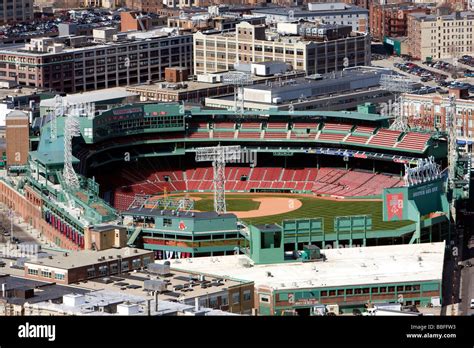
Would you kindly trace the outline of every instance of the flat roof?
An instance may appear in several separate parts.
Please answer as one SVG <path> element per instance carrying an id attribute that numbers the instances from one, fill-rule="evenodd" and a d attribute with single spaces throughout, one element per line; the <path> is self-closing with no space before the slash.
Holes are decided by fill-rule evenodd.
<path id="1" fill-rule="evenodd" d="M 24 304 L 25 302 L 34 303 L 60 298 L 64 295 L 73 292 L 80 294 L 86 293 L 91 290 L 79 288 L 75 288 L 68 286 L 58 285 L 54 283 L 33 280 L 6 274 L 0 274 L 0 284 L 5 284 L 7 291 L 18 289 L 34 289 L 34 296 L 26 299 L 12 296 L 7 298 L 7 303 Z"/>
<path id="2" fill-rule="evenodd" d="M 252 10 L 252 13 L 264 14 L 275 15 L 282 15 L 289 16 L 289 10 L 293 11 L 293 17 L 305 17 L 324 16 L 345 13 L 349 14 L 356 13 L 368 13 L 367 9 L 352 5 L 345 4 L 345 8 L 337 9 L 321 9 L 311 10 L 299 8 L 286 8 L 288 7 L 270 8 L 256 9 Z"/>
<path id="3" fill-rule="evenodd" d="M 350 69 L 348 70 L 344 70 L 342 76 L 339 74 L 334 74 L 334 77 L 328 76 L 325 78 L 317 80 L 311 79 L 304 77 L 299 77 L 289 80 L 281 81 L 281 83 L 276 82 L 267 84 L 260 84 L 248 86 L 245 86 L 244 89 L 254 89 L 267 91 L 271 91 L 277 93 L 289 92 L 295 90 L 305 88 L 313 88 L 332 85 L 340 85 L 354 83 L 358 81 L 380 77 L 384 73 L 376 70 L 356 70 Z M 377 83 L 372 83 L 365 86 L 358 86 L 358 88 L 366 88 L 375 86 Z M 347 85 L 349 89 L 351 85 Z M 337 92 L 342 92 L 342 90 Z"/>
<path id="4" fill-rule="evenodd" d="M 99 308 L 110 305 L 114 305 L 133 306 L 138 305 L 138 313 L 130 315 L 137 316 L 148 316 L 147 299 L 150 299 L 150 315 L 156 316 L 159 315 L 168 315 L 177 313 L 196 312 L 193 305 L 163 300 L 159 297 L 157 309 L 156 306 L 156 301 L 149 296 L 139 295 L 132 295 L 123 291 L 112 291 L 101 289 L 103 290 L 92 291 L 75 297 L 84 297 L 84 303 L 79 305 L 67 305 L 63 303 L 58 303 L 42 302 L 30 305 L 29 306 L 36 309 L 40 309 L 55 312 L 58 314 L 81 315 L 91 315 L 110 316 L 121 315 L 117 313 L 109 313 L 105 311 L 100 311 Z M 200 308 L 199 312 L 205 315 L 238 315 L 231 313 L 209 308 Z"/>
<path id="5" fill-rule="evenodd" d="M 172 270 L 189 271 L 212 275 L 252 281 L 258 286 L 266 286 L 276 290 L 282 289 L 309 288 L 322 288 L 344 286 L 354 286 L 374 284 L 412 282 L 425 281 L 440 281 L 442 278 L 445 248 L 445 242 L 433 243 L 411 244 L 384 246 L 333 249 L 324 249 L 320 252 L 326 256 L 326 261 L 302 262 L 294 262 L 247 266 L 246 261 L 252 262 L 248 257 L 241 255 L 193 258 L 186 262 L 177 263 L 171 259 L 171 266 Z M 272 276 L 268 278 L 268 271 Z"/>
<path id="6" fill-rule="evenodd" d="M 230 85 L 230 83 L 223 83 L 221 82 L 213 83 L 197 81 L 188 81 L 190 80 L 179 83 L 174 83 L 162 81 L 149 85 L 145 84 L 130 86 L 125 87 L 127 90 L 132 92 L 136 91 L 138 92 L 142 91 L 159 92 L 157 91 L 180 93 L 214 88 L 218 88 L 223 86 Z M 285 79 L 293 77 L 302 76 L 303 72 L 301 71 L 292 71 L 276 76 L 277 75 L 269 76 L 259 76 L 251 75 L 253 84 L 257 84 L 264 83 L 266 80 L 280 78 Z M 187 88 L 174 89 L 167 87 L 162 87 L 162 85 L 177 85 L 179 84 L 186 84 Z M 266 62 L 252 63 L 255 64 L 281 64 L 285 62 L 275 62 Z M 209 75 L 220 75 L 225 74 L 225 72 L 210 73 Z"/>
<path id="7" fill-rule="evenodd" d="M 132 92 L 127 91 L 126 87 L 116 87 L 102 90 L 98 90 L 87 92 L 71 94 L 67 94 L 64 98 L 63 96 L 64 101 L 73 104 L 86 103 L 90 103 L 104 101 L 114 99 L 124 98 L 133 96 L 137 96 L 137 94 Z M 40 101 L 40 107 L 53 107 L 55 104 L 55 98 L 54 97 Z"/>
<path id="8" fill-rule="evenodd" d="M 58 255 L 53 255 L 51 259 L 47 258 L 42 258 L 36 261 L 29 261 L 25 262 L 25 265 L 32 265 L 58 268 L 67 270 L 69 269 L 93 265 L 101 262 L 118 260 L 127 257 L 140 256 L 152 253 L 153 251 L 135 248 L 125 247 L 123 248 L 115 248 L 99 251 L 84 250 L 80 251 L 68 251 L 66 257 L 64 254 Z M 104 261 L 98 261 L 100 257 L 105 257 Z M 120 258 L 116 257 L 120 254 Z"/>

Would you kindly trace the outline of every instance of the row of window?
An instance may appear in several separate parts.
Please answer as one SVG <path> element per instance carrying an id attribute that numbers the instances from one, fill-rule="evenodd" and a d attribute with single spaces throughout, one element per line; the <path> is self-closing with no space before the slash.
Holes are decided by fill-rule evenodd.
<path id="1" fill-rule="evenodd" d="M 42 270 L 40 271 L 41 277 L 48 278 L 52 278 L 52 271 Z M 28 268 L 28 273 L 29 275 L 38 276 L 40 270 Z M 59 280 L 64 280 L 65 278 L 65 274 L 57 273 L 55 273 L 54 278 L 54 279 Z"/>
<path id="2" fill-rule="evenodd" d="M 321 297 L 346 296 L 372 293 L 373 294 L 395 293 L 409 292 L 420 291 L 420 285 L 419 284 L 415 285 L 408 285 L 377 287 L 372 287 L 348 289 L 330 290 L 325 290 L 320 293 Z"/>

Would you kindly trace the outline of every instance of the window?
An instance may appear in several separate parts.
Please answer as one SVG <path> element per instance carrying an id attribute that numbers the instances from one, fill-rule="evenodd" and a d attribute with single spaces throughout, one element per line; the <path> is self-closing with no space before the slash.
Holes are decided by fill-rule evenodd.
<path id="1" fill-rule="evenodd" d="M 354 289 L 354 294 L 361 294 L 362 293 L 362 289 Z"/>
<path id="2" fill-rule="evenodd" d="M 346 289 L 346 295 L 352 295 L 353 294 L 353 290 L 351 289 Z"/>
<path id="3" fill-rule="evenodd" d="M 336 291 L 334 290 L 329 290 L 329 296 L 335 296 L 336 295 Z"/>
<path id="4" fill-rule="evenodd" d="M 321 297 L 325 297 L 329 294 L 328 293 L 327 291 L 321 291 Z"/>
<path id="5" fill-rule="evenodd" d="M 269 303 L 270 301 L 270 299 L 268 295 L 260 295 L 260 302 L 264 302 Z"/>
<path id="6" fill-rule="evenodd" d="M 371 292 L 375 294 L 379 292 L 379 289 L 377 287 L 373 287 L 371 290 Z"/>
<path id="7" fill-rule="evenodd" d="M 28 274 L 33 275 L 38 275 L 38 270 L 36 269 L 30 269 L 29 267 L 28 272 Z"/>
<path id="8" fill-rule="evenodd" d="M 243 301 L 246 302 L 251 300 L 251 290 L 245 290 L 243 293 Z"/>
<path id="9" fill-rule="evenodd" d="M 111 275 L 113 273 L 117 273 L 118 271 L 118 264 L 116 263 L 112 264 L 110 266 L 110 271 Z"/>
<path id="10" fill-rule="evenodd" d="M 132 261 L 132 265 L 133 269 L 139 268 L 141 265 L 141 260 L 139 259 L 135 259 Z"/>
<path id="11" fill-rule="evenodd" d="M 65 279 L 65 275 L 63 274 L 58 274 L 56 272 L 55 276 L 55 279 L 59 280 L 63 280 Z"/>
<path id="12" fill-rule="evenodd" d="M 228 305 L 228 296 L 226 295 L 222 295 L 221 300 L 222 305 L 224 306 Z"/>
<path id="13" fill-rule="evenodd" d="M 397 286 L 397 292 L 403 292 L 403 286 Z"/>
<path id="14" fill-rule="evenodd" d="M 387 292 L 387 288 L 385 287 L 381 287 L 380 289 L 380 293 L 386 293 Z"/>
<path id="15" fill-rule="evenodd" d="M 393 292 L 395 291 L 395 287 L 394 286 L 390 286 L 389 288 L 388 286 L 388 292 L 394 293 Z"/>
<path id="16" fill-rule="evenodd" d="M 145 266 L 147 265 L 152 262 L 151 261 L 150 257 L 144 257 L 143 260 L 144 267 Z"/>
<path id="17" fill-rule="evenodd" d="M 51 278 L 52 276 L 51 271 L 47 271 L 43 270 L 41 272 L 41 276 L 47 278 Z"/>
<path id="18" fill-rule="evenodd" d="M 107 275 L 108 267 L 109 266 L 103 265 L 105 266 L 100 266 L 99 269 L 99 274 L 100 276 L 104 276 Z"/>
<path id="19" fill-rule="evenodd" d="M 129 262 L 127 261 L 122 261 L 121 264 L 121 270 L 124 271 L 128 271 L 129 269 Z"/>
<path id="20" fill-rule="evenodd" d="M 87 269 L 87 274 L 88 278 L 95 277 L 95 268 L 92 267 L 92 268 Z"/>
<path id="21" fill-rule="evenodd" d="M 233 293 L 232 296 L 232 304 L 239 304 L 240 302 L 240 293 L 236 292 L 238 293 Z"/>
<path id="22" fill-rule="evenodd" d="M 337 291 L 337 295 L 340 296 L 344 296 L 344 290 L 342 289 L 338 290 Z"/>
<path id="23" fill-rule="evenodd" d="M 171 227 L 172 225 L 172 220 L 168 218 L 164 218 L 163 221 L 163 227 Z"/>
<path id="24" fill-rule="evenodd" d="M 363 288 L 363 292 L 364 294 L 368 294 L 369 292 L 369 288 Z"/>
<path id="25" fill-rule="evenodd" d="M 211 297 L 210 296 L 209 303 L 210 308 L 216 308 L 218 305 L 217 297 L 215 296 Z"/>

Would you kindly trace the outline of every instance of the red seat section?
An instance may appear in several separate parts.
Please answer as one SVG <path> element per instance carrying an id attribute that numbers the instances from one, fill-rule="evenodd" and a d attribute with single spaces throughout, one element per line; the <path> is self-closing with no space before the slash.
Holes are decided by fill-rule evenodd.
<path id="1" fill-rule="evenodd" d="M 397 141 L 401 133 L 400 131 L 396 131 L 384 129 L 382 129 L 378 131 L 378 133 L 374 136 L 373 136 L 368 144 L 371 145 L 387 147 L 393 147 Z"/>
<path id="2" fill-rule="evenodd" d="M 409 150 L 423 151 L 426 148 L 428 140 L 431 138 L 431 135 L 429 134 L 413 132 L 408 132 L 397 145 L 396 148 L 399 148 Z"/>

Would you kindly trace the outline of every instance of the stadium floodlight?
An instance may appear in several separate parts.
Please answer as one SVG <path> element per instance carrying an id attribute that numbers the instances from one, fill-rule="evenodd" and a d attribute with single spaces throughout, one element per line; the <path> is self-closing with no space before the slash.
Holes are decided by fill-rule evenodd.
<path id="1" fill-rule="evenodd" d="M 225 163 L 232 161 L 239 161 L 241 157 L 241 146 L 220 146 L 210 147 L 196 148 L 196 161 L 198 162 L 211 161 L 213 165 L 214 175 L 214 208 L 217 213 L 221 214 L 226 212 L 225 193 Z"/>
<path id="2" fill-rule="evenodd" d="M 72 138 L 80 135 L 80 126 L 79 121 L 77 117 L 72 115 L 68 115 L 66 119 L 64 127 L 64 162 L 63 175 L 65 183 L 69 189 L 75 189 L 79 188 L 79 180 L 77 175 L 73 167 L 72 162 L 73 157 L 72 152 Z"/>
<path id="3" fill-rule="evenodd" d="M 415 185 L 423 183 L 428 182 L 441 178 L 441 173 L 440 166 L 435 161 L 433 156 L 423 159 L 418 159 L 415 167 L 410 168 L 409 164 L 405 164 L 405 177 L 404 175 L 405 186 L 409 187 Z"/>
<path id="4" fill-rule="evenodd" d="M 232 84 L 234 87 L 234 110 L 237 114 L 238 110 L 238 95 L 240 94 L 241 98 L 241 102 L 240 113 L 241 117 L 244 112 L 244 85 L 249 85 L 253 83 L 251 75 L 243 72 L 233 71 L 235 72 L 229 72 L 222 75 L 222 83 Z"/>
<path id="5" fill-rule="evenodd" d="M 406 93 L 412 91 L 412 86 L 414 81 L 409 77 L 403 75 L 387 74 L 381 74 L 379 82 L 380 86 L 384 89 L 391 92 Z"/>
<path id="6" fill-rule="evenodd" d="M 54 104 L 53 108 L 54 108 L 50 113 L 50 140 L 52 141 L 56 140 L 57 136 L 57 119 L 63 116 L 64 114 L 64 110 L 63 99 L 60 95 L 56 95 L 54 98 Z"/>
<path id="7" fill-rule="evenodd" d="M 457 145 L 457 112 L 456 101 L 454 96 L 449 96 L 449 109 L 446 114 L 446 126 L 448 134 L 448 155 L 449 181 L 452 186 L 454 184 L 456 163 L 458 158 Z"/>

